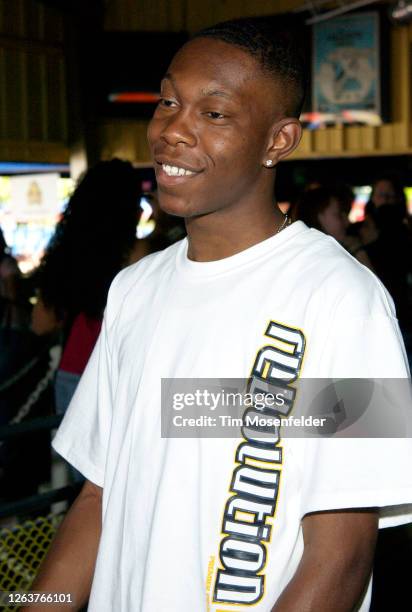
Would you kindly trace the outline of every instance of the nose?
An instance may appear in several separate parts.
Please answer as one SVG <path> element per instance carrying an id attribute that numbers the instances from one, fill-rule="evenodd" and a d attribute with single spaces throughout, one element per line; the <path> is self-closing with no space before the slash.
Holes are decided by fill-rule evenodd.
<path id="1" fill-rule="evenodd" d="M 196 139 L 193 122 L 188 112 L 184 112 L 183 110 L 180 110 L 175 113 L 165 122 L 161 135 L 162 139 L 169 145 L 175 147 L 181 144 L 192 147 L 196 144 Z"/>

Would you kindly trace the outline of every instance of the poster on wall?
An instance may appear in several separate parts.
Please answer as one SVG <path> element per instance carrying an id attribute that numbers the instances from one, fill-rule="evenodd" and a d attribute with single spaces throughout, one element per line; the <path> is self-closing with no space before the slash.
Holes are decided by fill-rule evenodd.
<path id="1" fill-rule="evenodd" d="M 33 220 L 43 219 L 51 216 L 56 217 L 58 213 L 58 183 L 59 175 L 54 173 L 48 174 L 15 176 L 10 179 L 11 187 L 11 200 L 13 213 L 17 221 L 22 222 Z"/>
<path id="2" fill-rule="evenodd" d="M 39 264 L 45 248 L 54 232 L 56 224 L 64 208 L 73 189 L 73 181 L 69 178 L 62 178 L 58 173 L 41 173 L 10 176 L 0 176 L 0 225 L 3 231 L 6 242 L 17 261 L 20 269 L 24 273 L 28 273 Z"/>
<path id="3" fill-rule="evenodd" d="M 312 102 L 312 111 L 327 123 L 354 123 L 372 125 L 379 125 L 383 122 L 381 69 L 382 55 L 380 16 L 378 12 L 364 12 L 347 15 L 317 24 L 313 27 Z"/>

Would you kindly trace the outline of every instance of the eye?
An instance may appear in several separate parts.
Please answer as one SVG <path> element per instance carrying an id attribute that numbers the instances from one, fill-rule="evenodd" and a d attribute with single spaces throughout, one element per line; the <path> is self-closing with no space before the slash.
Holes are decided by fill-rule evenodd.
<path id="1" fill-rule="evenodd" d="M 158 105 L 167 108 L 172 108 L 177 104 L 173 100 L 165 98 L 160 98 Z"/>
<path id="2" fill-rule="evenodd" d="M 216 111 L 211 111 L 206 113 L 206 115 L 210 118 L 215 120 L 222 119 L 226 118 L 227 117 L 223 114 Z"/>

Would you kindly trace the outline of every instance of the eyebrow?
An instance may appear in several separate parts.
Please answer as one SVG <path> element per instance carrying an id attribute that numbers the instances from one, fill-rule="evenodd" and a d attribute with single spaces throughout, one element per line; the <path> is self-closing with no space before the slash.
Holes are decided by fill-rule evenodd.
<path id="1" fill-rule="evenodd" d="M 232 99 L 232 97 L 229 93 L 224 91 L 225 90 L 213 89 L 202 89 L 201 92 L 203 96 L 208 97 L 212 96 L 223 97 L 228 99 Z M 176 84 L 172 74 L 170 73 L 166 73 L 163 78 L 162 81 L 169 80 L 176 89 Z"/>
<path id="2" fill-rule="evenodd" d="M 206 89 L 202 90 L 202 95 L 207 96 L 213 96 L 224 97 L 230 99 L 233 97 L 225 91 L 216 89 L 217 90 L 204 90 Z"/>

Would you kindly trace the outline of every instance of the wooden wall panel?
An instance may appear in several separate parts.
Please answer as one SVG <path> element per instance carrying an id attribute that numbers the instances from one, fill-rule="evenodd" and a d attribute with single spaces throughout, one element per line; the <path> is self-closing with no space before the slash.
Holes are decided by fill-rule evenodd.
<path id="1" fill-rule="evenodd" d="M 362 148 L 364 152 L 368 155 L 373 155 L 374 150 L 376 149 L 377 143 L 377 128 L 373 126 L 365 127 L 363 131 L 362 138 Z"/>
<path id="2" fill-rule="evenodd" d="M 174 0 L 111 0 L 107 5 L 105 21 L 105 26 L 107 30 L 112 30 L 179 31 L 186 29 L 187 25 L 186 21 L 188 8 L 194 3 L 187 0 L 178 1 Z"/>
<path id="3" fill-rule="evenodd" d="M 2 12 L 2 31 L 11 37 L 16 36 L 22 36 L 23 32 L 23 6 L 21 0 L 16 0 L 11 2 L 6 0 L 3 0 L 1 4 Z"/>
<path id="4" fill-rule="evenodd" d="M 68 160 L 66 115 L 67 107 L 65 87 L 64 32 L 62 16 L 58 12 L 36 0 L 0 0 L 0 159 L 36 159 L 29 156 L 37 155 L 39 160 L 64 161 Z M 391 88 L 392 122 L 376 128 L 364 127 L 337 127 L 304 134 L 301 145 L 294 155 L 294 159 L 369 155 L 412 154 L 412 102 L 411 61 L 412 27 L 393 27 L 391 39 L 391 62 L 392 84 Z M 187 29 L 194 31 L 216 21 L 238 16 L 271 14 L 293 8 L 301 4 L 301 0 L 218 0 L 206 2 L 183 0 L 112 0 L 107 4 L 106 29 L 175 30 Z M 102 151 L 104 156 L 124 154 L 128 158 L 142 163 L 149 160 L 145 134 L 146 126 L 144 122 L 107 122 L 101 127 Z"/>
<path id="5" fill-rule="evenodd" d="M 5 107 L 6 121 L 4 127 L 5 130 L 1 137 L 12 140 L 23 140 L 26 136 L 25 122 L 24 120 L 26 112 L 26 99 L 22 76 L 24 68 L 23 59 L 23 53 L 17 49 L 9 48 L 4 48 L 4 79 L 6 99 Z"/>
<path id="6" fill-rule="evenodd" d="M 40 40 L 44 39 L 45 32 L 44 31 L 44 6 L 38 2 L 34 3 L 30 2 L 26 4 L 26 5 L 23 11 L 24 21 L 24 34 L 29 39 Z"/>
<path id="7" fill-rule="evenodd" d="M 150 157 L 146 134 L 147 130 L 147 121 L 124 121 L 110 121 L 104 122 L 100 127 L 99 139 L 101 144 L 101 159 L 110 159 L 114 157 L 118 157 L 133 162 L 142 163 L 146 163 L 150 161 Z"/>
<path id="8" fill-rule="evenodd" d="M 43 140 L 45 131 L 46 111 L 44 100 L 46 99 L 44 88 L 45 84 L 43 80 L 44 66 L 44 62 L 39 54 L 29 54 L 26 59 L 27 73 L 27 78 L 29 109 L 27 120 L 28 122 L 28 140 Z"/>
<path id="9" fill-rule="evenodd" d="M 412 154 L 412 25 L 393 27 L 391 33 L 391 93 L 392 116 L 391 123 L 377 127 L 359 127 L 349 126 L 330 128 L 313 132 L 305 131 L 300 146 L 290 159 L 306 159 L 326 157 L 339 157 L 402 154 Z M 302 5 L 302 0 L 210 0 L 206 2 L 190 0 L 111 0 L 108 5 L 105 25 L 106 29 L 163 30 L 177 30 L 186 29 L 192 32 L 217 21 L 242 16 L 272 14 L 293 9 Z M 116 126 L 121 123 L 107 122 L 102 129 L 105 151 L 127 151 L 127 158 L 140 162 L 149 162 L 147 148 L 140 142 L 144 135 L 143 123 L 134 124 L 130 123 L 127 130 L 120 129 L 120 133 L 124 135 L 128 145 L 121 144 Z M 109 144 L 110 135 L 114 137 L 114 142 Z"/>
<path id="10" fill-rule="evenodd" d="M 177 31 L 186 29 L 192 32 L 218 21 L 244 16 L 273 14 L 290 10 L 301 5 L 301 0 L 230 0 L 210 0 L 206 1 L 196 0 L 110 0 L 107 5 L 105 24 L 106 30 L 166 30 Z"/>
<path id="11" fill-rule="evenodd" d="M 67 126 L 66 75 L 63 33 L 64 27 L 62 15 L 51 7 L 47 7 L 36 0 L 0 0 L 0 161 L 36 161 L 67 162 L 69 158 L 67 143 Z"/>
<path id="12" fill-rule="evenodd" d="M 189 31 L 194 31 L 217 22 L 245 16 L 268 15 L 287 11 L 302 5 L 302 0 L 255 0 L 252 2 L 248 0 L 214 0 L 210 2 L 189 2 L 190 7 L 188 11 L 188 27 Z M 202 8 L 199 7 L 200 3 Z"/>
<path id="13" fill-rule="evenodd" d="M 46 94 L 44 98 L 47 108 L 45 113 L 47 117 L 46 130 L 44 135 L 46 139 L 54 142 L 61 139 L 66 141 L 67 137 L 66 104 L 66 89 L 65 84 L 66 82 L 64 58 L 51 55 L 45 58 L 45 72 Z"/>

